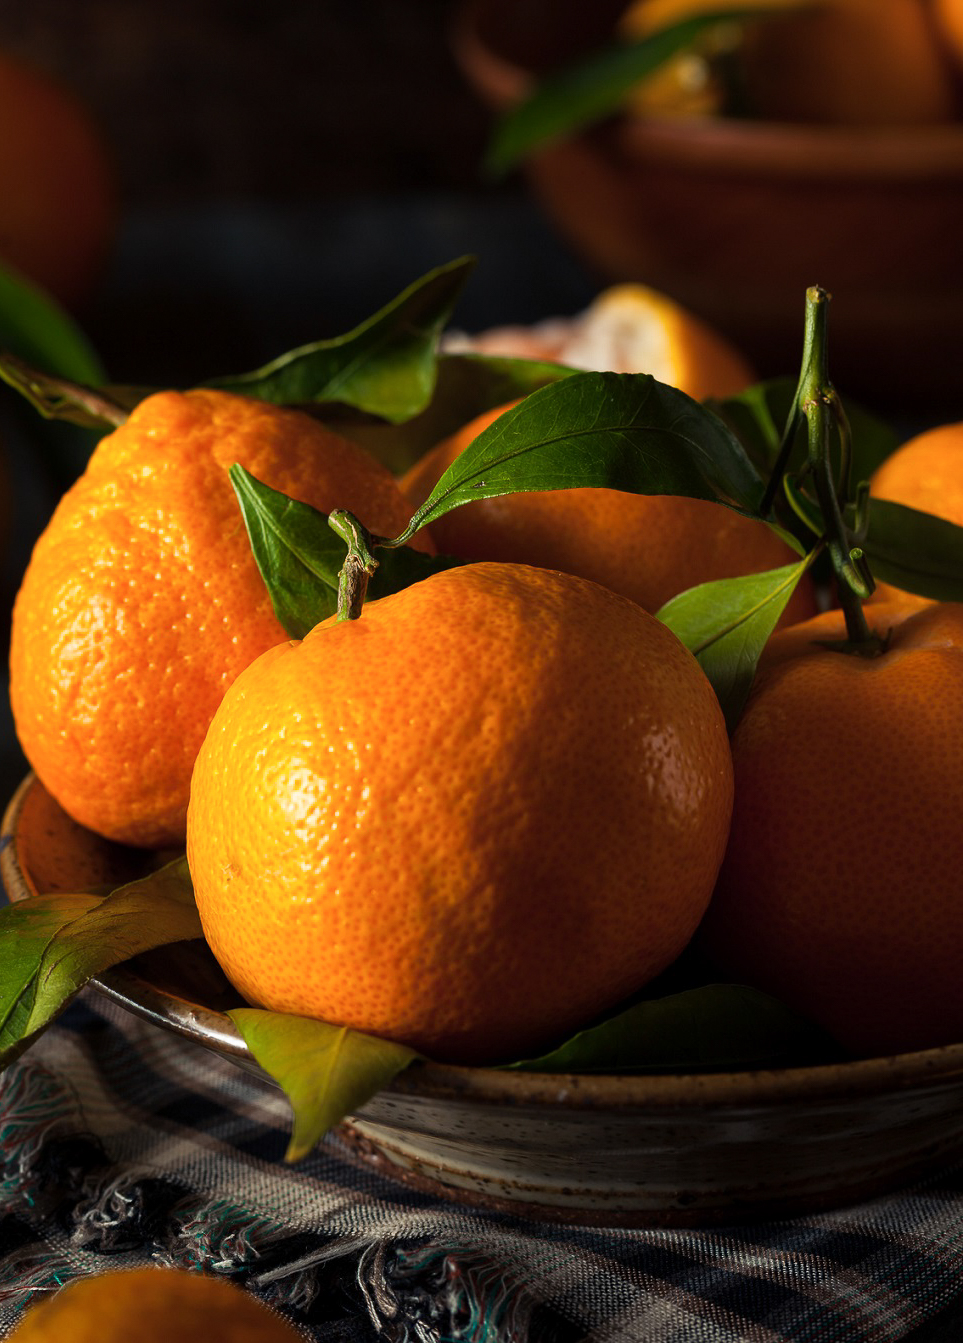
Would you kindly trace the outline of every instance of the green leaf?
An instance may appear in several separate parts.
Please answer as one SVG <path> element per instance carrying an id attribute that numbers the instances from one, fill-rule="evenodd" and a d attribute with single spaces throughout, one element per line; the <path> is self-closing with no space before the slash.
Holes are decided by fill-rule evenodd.
<path id="1" fill-rule="evenodd" d="M 760 655 L 812 557 L 807 555 L 799 563 L 756 574 L 708 582 L 683 592 L 664 605 L 656 614 L 695 655 L 713 687 L 722 707 L 730 734 L 738 721 L 752 685 Z"/>
<path id="2" fill-rule="evenodd" d="M 467 353 L 439 355 L 437 365 L 437 381 L 431 401 L 420 414 L 398 425 L 377 421 L 344 420 L 326 410 L 323 415 L 325 422 L 359 443 L 397 475 L 403 473 L 427 451 L 484 412 L 522 398 L 541 387 L 566 377 L 577 371 L 557 364 L 524 359 Z"/>
<path id="3" fill-rule="evenodd" d="M 239 1008 L 228 1012 L 258 1064 L 276 1081 L 291 1103 L 295 1121 L 285 1160 L 293 1162 L 305 1157 L 330 1129 L 352 1114 L 419 1056 L 408 1047 L 309 1018 L 250 1008 Z"/>
<path id="4" fill-rule="evenodd" d="M 721 23 L 756 17 L 765 11 L 758 5 L 748 6 L 735 4 L 728 10 L 690 17 L 634 42 L 617 42 L 591 54 L 588 58 L 544 79 L 526 99 L 502 116 L 487 151 L 483 167 L 492 175 L 502 175 L 535 148 L 595 122 L 617 109 L 627 93 L 679 52 L 692 45 L 702 32 Z"/>
<path id="5" fill-rule="evenodd" d="M 821 1031 L 769 995 L 740 984 L 716 983 L 693 988 L 661 998 L 643 1000 L 596 1026 L 580 1032 L 555 1049 L 539 1058 L 512 1065 L 519 1070 L 549 1072 L 622 1073 L 727 1070 L 779 1066 L 817 1059 L 829 1048 Z"/>
<path id="6" fill-rule="evenodd" d="M 577 373 L 537 391 L 506 412 L 473 441 L 441 477 L 398 541 L 407 540 L 416 530 L 466 502 L 515 492 L 581 487 L 608 487 L 638 493 L 680 495 L 723 502 L 751 514 L 761 495 L 761 481 L 741 445 L 725 424 L 713 413 L 678 390 L 656 381 L 649 374 Z"/>
<path id="7" fill-rule="evenodd" d="M 93 385 L 103 383 L 105 375 L 99 357 L 81 329 L 55 301 L 39 288 L 0 264 L 0 349 L 11 352 L 49 374 Z"/>
<path id="8" fill-rule="evenodd" d="M 463 258 L 436 269 L 412 285 L 388 305 L 345 335 L 308 344 L 285 354 L 252 373 L 209 380 L 206 385 L 282 404 L 339 402 L 397 423 L 420 413 L 430 401 L 436 378 L 436 344 L 475 262 L 473 258 Z"/>
<path id="9" fill-rule="evenodd" d="M 5 1066 L 59 1015 L 71 998 L 93 977 L 134 955 L 173 942 L 202 937 L 186 860 L 182 857 L 149 876 L 126 885 L 105 896 L 93 894 L 43 894 L 0 909 L 0 1066 Z"/>
<path id="10" fill-rule="evenodd" d="M 339 575 L 347 553 L 347 546 L 328 525 L 327 515 L 258 481 L 237 463 L 228 470 L 241 508 L 255 559 L 270 596 L 276 616 L 291 638 L 303 638 L 313 627 L 337 611 Z M 427 555 L 408 546 L 379 551 L 378 566 L 368 586 L 368 597 L 372 600 L 411 585 L 436 571 L 456 566 L 461 562 L 451 557 Z"/>
<path id="11" fill-rule="evenodd" d="M 890 501 L 870 497 L 868 530 L 862 546 L 874 578 L 922 596 L 940 601 L 963 601 L 963 528 L 939 517 Z"/>

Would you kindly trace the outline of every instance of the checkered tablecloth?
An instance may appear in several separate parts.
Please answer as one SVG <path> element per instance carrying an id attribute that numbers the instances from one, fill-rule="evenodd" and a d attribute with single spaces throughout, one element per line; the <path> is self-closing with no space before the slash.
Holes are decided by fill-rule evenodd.
<path id="1" fill-rule="evenodd" d="M 963 1168 L 949 1170 L 898 1194 L 831 1214 L 754 1225 L 697 1230 L 576 1228 L 484 1212 L 412 1191 L 362 1166 L 334 1135 L 296 1168 L 283 1164 L 290 1117 L 282 1094 L 224 1060 L 131 1016 L 88 990 L 59 1022 L 0 1077 L 0 1337 L 9 1331 L 31 1299 L 78 1275 L 150 1262 L 204 1269 L 238 1280 L 282 1309 L 311 1340 L 443 1342 L 449 1340 L 556 1342 L 637 1340 L 641 1343 L 860 1343 L 963 1340 Z"/>

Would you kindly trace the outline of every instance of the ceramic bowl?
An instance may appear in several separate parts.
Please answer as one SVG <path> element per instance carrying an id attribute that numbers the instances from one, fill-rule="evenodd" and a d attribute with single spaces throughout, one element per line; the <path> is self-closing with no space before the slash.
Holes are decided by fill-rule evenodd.
<path id="1" fill-rule="evenodd" d="M 535 1218 L 609 1225 L 704 1224 L 795 1214 L 847 1204 L 897 1187 L 963 1153 L 963 1050 L 963 1045 L 894 1057 L 827 1066 L 733 1073 L 644 1076 L 554 1075 L 418 1064 L 394 1080 L 342 1127 L 361 1159 L 391 1176 L 446 1198 Z M 70 820 L 34 778 L 26 779 L 8 806 L 0 836 L 0 869 L 7 897 L 17 902 L 45 890 L 70 890 L 102 882 L 115 884 L 143 873 L 154 857 L 102 841 Z M 224 1011 L 240 1002 L 201 942 L 135 959 L 98 978 L 93 989 L 133 1013 L 210 1048 L 257 1075 L 260 1071 Z"/>
<path id="2" fill-rule="evenodd" d="M 524 163 L 524 178 L 560 233 L 601 282 L 639 281 L 663 290 L 711 321 L 742 347 L 763 376 L 793 374 L 799 367 L 805 289 L 817 283 L 832 293 L 831 340 L 834 381 L 845 392 L 932 417 L 959 409 L 957 359 L 963 333 L 963 123 L 894 128 L 780 124 L 727 118 L 645 119 L 627 112 L 538 148 Z M 461 0 L 451 34 L 454 53 L 468 83 L 494 114 L 506 111 L 531 89 L 538 74 L 566 65 L 609 38 L 622 3 L 604 0 L 591 7 L 572 0 Z"/>

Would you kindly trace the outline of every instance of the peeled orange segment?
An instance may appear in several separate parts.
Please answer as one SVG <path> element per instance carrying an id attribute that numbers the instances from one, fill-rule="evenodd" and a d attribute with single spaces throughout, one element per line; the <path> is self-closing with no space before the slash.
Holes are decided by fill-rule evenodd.
<path id="1" fill-rule="evenodd" d="M 582 369 L 649 374 L 699 400 L 732 395 L 750 385 L 756 378 L 747 360 L 722 334 L 671 298 L 647 286 L 631 283 L 608 288 L 583 312 L 571 318 L 553 318 L 532 326 L 495 327 L 477 336 L 450 335 L 446 342 L 448 350 L 473 350 L 483 353 L 547 360 Z"/>

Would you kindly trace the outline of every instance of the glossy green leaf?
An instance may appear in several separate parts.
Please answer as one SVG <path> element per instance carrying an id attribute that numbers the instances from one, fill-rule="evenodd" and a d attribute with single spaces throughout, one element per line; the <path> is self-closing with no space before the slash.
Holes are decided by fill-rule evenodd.
<path id="1" fill-rule="evenodd" d="M 421 413 L 401 423 L 393 424 L 370 420 L 344 420 L 327 408 L 320 412 L 325 422 L 359 443 L 396 474 L 403 473 L 428 450 L 445 439 L 482 413 L 521 398 L 540 388 L 570 375 L 574 370 L 552 363 L 523 359 L 466 353 L 440 355 L 437 364 L 437 382 L 430 402 Z"/>
<path id="2" fill-rule="evenodd" d="M 0 349 L 12 353 L 49 374 L 96 386 L 104 381 L 105 375 L 99 356 L 80 327 L 48 294 L 0 263 Z"/>
<path id="3" fill-rule="evenodd" d="M 292 1106 L 294 1122 L 286 1159 L 293 1162 L 305 1157 L 329 1130 L 352 1114 L 419 1056 L 413 1050 L 398 1044 L 308 1018 L 251 1008 L 239 1008 L 228 1012 L 258 1064 L 277 1082 Z"/>
<path id="4" fill-rule="evenodd" d="M 941 601 L 963 601 L 963 528 L 936 516 L 890 501 L 870 497 L 868 531 L 863 543 L 863 550 L 874 578 L 922 596 Z"/>
<path id="5" fill-rule="evenodd" d="M 680 495 L 719 501 L 752 512 L 761 494 L 761 480 L 736 437 L 717 416 L 678 390 L 656 381 L 651 375 L 582 372 L 540 389 L 504 414 L 475 439 L 442 476 L 399 540 L 407 540 L 417 529 L 472 499 L 497 497 L 512 492 L 584 487 L 607 487 L 640 493 Z"/>
<path id="6" fill-rule="evenodd" d="M 94 894 L 44 894 L 0 909 L 0 1065 L 6 1065 L 31 1043 L 32 1039 L 57 1017 L 73 996 L 96 975 L 136 954 L 174 942 L 202 936 L 186 859 L 181 858 L 152 874 L 103 896 Z"/>
<path id="7" fill-rule="evenodd" d="M 296 501 L 255 479 L 237 463 L 229 471 L 247 529 L 254 556 L 279 621 L 292 638 L 303 638 L 314 626 L 336 612 L 340 571 L 348 551 L 345 544 L 328 525 L 327 515 L 309 505 Z M 372 600 L 411 585 L 436 571 L 456 566 L 460 561 L 450 557 L 430 556 L 406 546 L 378 551 L 378 567 L 368 586 L 368 597 Z"/>
<path id="8" fill-rule="evenodd" d="M 663 606 L 656 614 L 696 656 L 719 698 L 730 733 L 738 721 L 752 685 L 760 655 L 810 561 L 808 556 L 797 563 L 756 574 L 708 582 L 681 593 Z"/>
<path id="9" fill-rule="evenodd" d="M 342 403 L 396 423 L 420 413 L 430 401 L 435 384 L 437 341 L 474 264 L 474 258 L 462 258 L 430 272 L 366 321 L 342 336 L 305 345 L 250 373 L 208 380 L 207 385 L 281 404 Z"/>
<path id="10" fill-rule="evenodd" d="M 691 46 L 703 32 L 722 23 L 757 17 L 766 12 L 765 6 L 732 4 L 731 9 L 688 17 L 639 40 L 615 42 L 541 81 L 523 101 L 504 114 L 495 131 L 485 156 L 484 167 L 491 175 L 501 175 L 538 147 L 591 124 L 616 111 L 627 94 L 679 52 Z"/>
<path id="11" fill-rule="evenodd" d="M 829 1048 L 822 1032 L 775 999 L 755 989 L 738 984 L 712 983 L 661 998 L 643 1000 L 596 1026 L 580 1032 L 549 1053 L 513 1066 L 526 1071 L 599 1073 L 684 1072 L 785 1066 L 819 1059 Z"/>

